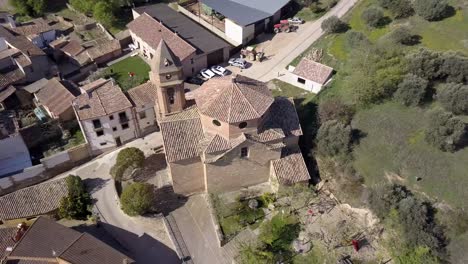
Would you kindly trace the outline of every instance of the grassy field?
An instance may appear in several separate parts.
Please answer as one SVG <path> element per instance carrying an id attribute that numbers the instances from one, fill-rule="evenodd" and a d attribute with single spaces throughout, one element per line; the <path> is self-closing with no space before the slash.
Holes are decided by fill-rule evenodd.
<path id="1" fill-rule="evenodd" d="M 307 91 L 290 84 L 277 79 L 274 79 L 267 84 L 271 90 L 274 97 L 280 96 L 297 99 L 302 98 L 304 98 L 312 95 L 311 93 Z"/>
<path id="2" fill-rule="evenodd" d="M 413 190 L 424 192 L 432 198 L 445 201 L 454 206 L 465 207 L 468 196 L 466 189 L 468 185 L 468 180 L 466 176 L 468 156 L 468 147 L 453 153 L 443 152 L 427 144 L 424 139 L 424 130 L 427 119 L 427 110 L 419 108 L 407 108 L 394 103 L 388 103 L 376 106 L 370 109 L 358 112 L 353 122 L 353 128 L 362 131 L 365 136 L 354 150 L 355 159 L 354 166 L 359 173 L 365 177 L 366 184 L 371 185 L 386 182 L 390 179 L 400 181 L 411 186 Z M 391 173 L 396 174 L 402 178 L 391 177 Z M 418 176 L 421 180 L 417 181 Z"/>
<path id="3" fill-rule="evenodd" d="M 149 74 L 150 68 L 148 64 L 144 60 L 138 56 L 130 57 L 125 59 L 110 66 L 108 70 L 111 74 L 111 75 L 117 82 L 123 90 L 127 90 L 147 81 L 149 78 Z M 130 72 L 136 74 L 132 77 L 128 76 Z"/>

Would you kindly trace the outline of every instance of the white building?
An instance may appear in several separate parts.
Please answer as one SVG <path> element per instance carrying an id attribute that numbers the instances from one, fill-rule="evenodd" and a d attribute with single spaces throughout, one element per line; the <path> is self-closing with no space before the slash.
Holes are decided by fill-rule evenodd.
<path id="1" fill-rule="evenodd" d="M 227 38 L 234 41 L 239 45 L 246 44 L 262 33 L 272 31 L 274 24 L 279 22 L 280 18 L 289 11 L 288 5 L 291 0 L 199 0 L 202 9 L 211 9 L 215 12 L 224 16 L 224 23 L 225 25 L 224 32 Z"/>
<path id="2" fill-rule="evenodd" d="M 148 82 L 128 90 L 128 95 L 134 106 L 135 118 L 137 122 L 140 136 L 143 136 L 158 130 L 158 127 L 156 119 L 156 106 L 157 94 L 156 96 L 157 89 L 155 84 L 149 81 Z"/>
<path id="3" fill-rule="evenodd" d="M 292 73 L 294 84 L 299 87 L 314 93 L 319 93 L 322 89 L 322 87 L 328 83 L 331 79 L 333 72 L 333 68 L 319 63 L 312 60 L 308 58 L 303 58 L 296 67 L 289 66 L 288 70 Z"/>
<path id="4" fill-rule="evenodd" d="M 101 79 L 80 88 L 84 93 L 77 97 L 73 102 L 74 110 L 86 140 L 89 144 L 93 154 L 99 154 L 106 150 L 120 145 L 138 137 L 138 129 L 133 111 L 133 106 L 117 84 L 112 80 L 105 80 Z"/>

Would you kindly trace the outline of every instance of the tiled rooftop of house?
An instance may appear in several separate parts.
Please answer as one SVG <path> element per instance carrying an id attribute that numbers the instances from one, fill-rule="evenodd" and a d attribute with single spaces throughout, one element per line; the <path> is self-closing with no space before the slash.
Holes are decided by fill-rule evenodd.
<path id="1" fill-rule="evenodd" d="M 13 227 L 7 227 L 5 228 L 0 228 L 0 260 L 1 260 L 5 257 L 8 252 L 5 250 L 10 247 L 13 247 L 15 243 L 14 244 L 13 238 L 15 237 L 16 231 L 17 229 Z"/>
<path id="2" fill-rule="evenodd" d="M 273 168 L 276 176 L 280 184 L 290 185 L 299 182 L 304 182 L 309 180 L 310 176 L 307 168 L 301 153 L 299 149 L 289 150 L 283 151 L 281 158 L 273 161 Z"/>
<path id="3" fill-rule="evenodd" d="M 139 107 L 147 105 L 151 105 L 156 103 L 157 97 L 156 91 L 157 87 L 151 82 L 149 81 L 145 83 L 133 88 L 129 90 L 128 89 L 128 94 L 131 100 L 136 107 Z"/>
<path id="4" fill-rule="evenodd" d="M 100 85 L 89 92 L 84 93 L 80 95 L 74 100 L 76 112 L 80 120 L 90 119 L 99 117 L 122 111 L 133 106 L 132 104 L 119 87 L 113 80 L 110 79 L 106 81 L 98 80 L 97 81 Z M 93 86 L 92 82 L 89 86 Z"/>
<path id="5" fill-rule="evenodd" d="M 121 48 L 120 44 L 118 40 L 114 40 L 110 41 L 107 41 L 93 47 L 87 50 L 88 56 L 93 60 L 95 60 L 100 57 L 110 53 L 115 52 L 121 49 Z"/>
<path id="6" fill-rule="evenodd" d="M 25 77 L 25 74 L 17 66 L 13 66 L 7 68 L 0 71 L 0 90 L 3 90 L 4 88 L 9 86 L 21 80 Z"/>
<path id="7" fill-rule="evenodd" d="M 4 101 L 8 98 L 13 94 L 16 92 L 16 88 L 14 86 L 10 85 L 2 90 L 0 90 L 0 103 Z"/>
<path id="8" fill-rule="evenodd" d="M 241 75 L 235 76 L 227 76 L 218 78 L 214 78 L 207 82 L 194 92 L 195 100 L 200 111 L 203 114 L 222 121 L 230 123 L 235 123 L 260 118 L 264 115 L 274 100 L 269 89 L 264 83 Z"/>
<path id="9" fill-rule="evenodd" d="M 75 97 L 60 81 L 58 78 L 53 78 L 48 81 L 46 85 L 35 94 L 38 99 L 39 103 L 45 106 L 53 113 L 58 116 L 63 113 L 72 106 L 72 103 Z"/>
<path id="10" fill-rule="evenodd" d="M 86 233 L 81 233 L 57 223 L 53 220 L 45 217 L 39 217 L 27 230 L 8 256 L 6 263 L 33 263 L 35 264 L 44 262 L 57 264 L 65 261 L 72 264 L 85 264 L 90 263 L 111 264 L 134 263 L 133 260 L 101 241 Z M 16 260 L 21 260 L 18 262 L 13 262 Z"/>
<path id="11" fill-rule="evenodd" d="M 59 206 L 61 198 L 67 195 L 68 191 L 66 183 L 66 178 L 62 178 L 62 179 L 50 181 L 22 189 L 19 190 L 0 197 L 0 219 L 4 220 L 26 218 L 48 213 L 56 210 Z"/>
<path id="12" fill-rule="evenodd" d="M 155 50 L 156 50 L 162 39 L 167 43 L 169 47 L 181 61 L 187 58 L 192 54 L 196 52 L 196 49 L 176 34 L 167 28 L 161 23 L 156 20 L 148 14 L 144 13 L 134 20 L 127 25 L 130 30 Z M 151 28 L 151 30 L 147 29 Z"/>
<path id="13" fill-rule="evenodd" d="M 68 55 L 69 56 L 75 56 L 84 51 L 86 49 L 76 40 L 71 40 L 62 47 L 59 49 Z"/>
<path id="14" fill-rule="evenodd" d="M 305 79 L 313 81 L 320 84 L 325 84 L 333 72 L 333 68 L 319 63 L 312 60 L 308 58 L 303 58 L 295 68 L 293 73 Z"/>
<path id="15" fill-rule="evenodd" d="M 13 35 L 13 33 L 9 31 L 9 30 L 2 26 L 0 26 L 0 37 L 2 37 L 12 46 L 29 56 L 35 56 L 44 55 L 45 57 L 45 53 L 40 49 L 24 36 L 21 35 L 17 36 Z"/>

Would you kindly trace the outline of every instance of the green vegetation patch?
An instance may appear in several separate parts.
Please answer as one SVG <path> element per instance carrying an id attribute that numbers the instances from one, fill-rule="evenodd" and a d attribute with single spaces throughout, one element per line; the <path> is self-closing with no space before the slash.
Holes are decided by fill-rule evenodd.
<path id="1" fill-rule="evenodd" d="M 310 95 L 311 95 L 311 93 L 305 90 L 298 87 L 282 81 L 277 79 L 274 79 L 267 84 L 270 88 L 274 97 L 279 96 L 291 98 L 304 98 Z"/>
<path id="2" fill-rule="evenodd" d="M 107 70 L 107 73 L 113 78 L 114 78 L 123 90 L 126 91 L 145 82 L 149 80 L 149 75 L 150 67 L 143 59 L 138 56 L 130 57 L 111 65 Z M 130 72 L 134 74 L 133 76 L 130 76 Z"/>
<path id="3" fill-rule="evenodd" d="M 468 183 L 466 172 L 468 168 L 468 147 L 453 153 L 443 152 L 425 142 L 424 137 L 424 131 L 427 121 L 427 114 L 424 109 L 416 108 L 409 108 L 393 103 L 388 103 L 376 106 L 370 109 L 358 112 L 353 122 L 353 128 L 359 130 L 365 135 L 354 149 L 354 166 L 359 174 L 363 175 L 367 184 L 372 185 L 378 184 L 389 180 L 388 173 L 394 173 L 400 176 L 404 183 L 433 197 L 442 199 L 455 206 L 464 206 L 464 202 L 468 198 L 468 194 L 465 189 Z M 417 182 L 417 178 L 422 179 Z"/>

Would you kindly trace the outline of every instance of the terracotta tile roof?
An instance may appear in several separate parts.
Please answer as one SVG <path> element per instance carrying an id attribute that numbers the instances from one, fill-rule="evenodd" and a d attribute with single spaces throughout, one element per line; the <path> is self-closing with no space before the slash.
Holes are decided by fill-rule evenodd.
<path id="1" fill-rule="evenodd" d="M 132 107 L 132 104 L 119 87 L 113 80 L 108 80 L 108 81 L 91 91 L 80 95 L 74 100 L 75 105 L 75 109 L 80 120 L 90 119 L 108 115 L 114 113 L 119 112 Z M 102 80 L 97 80 L 96 82 L 102 83 Z"/>
<path id="2" fill-rule="evenodd" d="M 134 262 L 133 260 L 123 254 L 92 236 L 84 232 L 80 237 L 63 252 L 59 257 L 59 258 L 64 260 L 70 263 L 83 264 L 87 263 L 112 264 L 120 264 L 127 263 L 129 264 Z"/>
<path id="3" fill-rule="evenodd" d="M 14 57 L 14 58 L 17 64 L 19 64 L 22 68 L 23 66 L 23 68 L 32 64 L 31 60 L 26 56 L 22 54 L 20 54 Z"/>
<path id="4" fill-rule="evenodd" d="M 45 53 L 24 36 L 20 35 L 16 36 L 10 31 L 4 27 L 0 25 L 0 37 L 4 37 L 9 44 L 29 56 L 44 55 L 45 57 Z"/>
<path id="5" fill-rule="evenodd" d="M 305 79 L 313 81 L 320 84 L 325 84 L 333 72 L 333 68 L 319 63 L 314 61 L 307 58 L 303 58 L 296 67 L 292 73 L 295 74 Z"/>
<path id="6" fill-rule="evenodd" d="M 84 51 L 85 49 L 79 42 L 75 40 L 72 40 L 67 43 L 67 44 L 60 48 L 60 50 L 67 54 L 69 56 L 75 56 Z"/>
<path id="7" fill-rule="evenodd" d="M 120 42 L 117 40 L 113 40 L 111 41 L 106 41 L 106 42 L 99 45 L 94 46 L 91 48 L 87 50 L 88 55 L 92 60 L 96 60 L 97 58 L 101 57 L 110 53 L 112 53 L 121 49 Z"/>
<path id="8" fill-rule="evenodd" d="M 56 39 L 49 43 L 49 46 L 55 49 L 56 48 L 60 48 L 66 45 L 69 41 L 65 38 L 60 38 Z"/>
<path id="9" fill-rule="evenodd" d="M 128 89 L 128 94 L 131 100 L 135 106 L 154 105 L 156 104 L 157 96 L 156 90 L 157 88 L 155 84 L 154 84 L 150 81 L 133 88 L 129 90 Z"/>
<path id="10" fill-rule="evenodd" d="M 4 72 L 0 72 L 0 90 L 4 89 L 4 88 L 21 80 L 25 77 L 25 74 L 17 67 L 13 67 Z"/>
<path id="11" fill-rule="evenodd" d="M 15 93 L 16 89 L 14 86 L 11 85 L 9 86 L 5 89 L 0 91 L 0 102 L 2 102 L 8 98 L 13 94 Z"/>
<path id="12" fill-rule="evenodd" d="M 35 94 L 38 99 L 39 103 L 45 106 L 53 113 L 57 116 L 61 114 L 67 110 L 72 107 L 72 103 L 75 98 L 75 96 L 60 82 L 58 78 L 53 78 L 48 81 L 46 85 Z"/>
<path id="13" fill-rule="evenodd" d="M 66 178 L 55 180 L 39 184 L 16 191 L 0 197 L 0 219 L 5 220 L 12 219 L 16 219 L 36 216 L 48 213 L 57 209 L 59 206 L 61 198 L 67 195 L 68 191 L 66 183 Z"/>
<path id="14" fill-rule="evenodd" d="M 101 241 L 86 233 L 81 233 L 57 223 L 53 220 L 45 217 L 39 217 L 28 229 L 7 258 L 7 263 L 37 264 L 48 263 L 58 263 L 57 258 L 72 264 L 102 263 L 103 264 L 125 263 L 124 260 L 128 263 L 134 263 L 134 261 Z"/>
<path id="15" fill-rule="evenodd" d="M 162 39 L 167 43 L 169 47 L 182 62 L 185 59 L 196 52 L 196 49 L 180 37 L 166 27 L 150 16 L 148 14 L 144 13 L 134 20 L 127 25 L 131 32 L 135 34 L 139 37 L 151 47 L 156 50 Z"/>
<path id="16" fill-rule="evenodd" d="M 96 88 L 97 88 L 101 86 L 111 80 L 107 79 L 101 78 L 99 79 L 84 85 L 80 87 L 80 89 L 86 92 L 90 92 Z"/>
<path id="17" fill-rule="evenodd" d="M 0 59 L 6 59 L 4 58 L 12 57 L 16 55 L 21 53 L 20 50 L 19 50 L 15 48 L 7 48 L 7 49 L 0 51 Z"/>
<path id="18" fill-rule="evenodd" d="M 238 75 L 236 76 L 228 76 L 217 78 L 213 78 L 206 82 L 198 89 L 194 93 L 196 103 L 199 108 L 201 113 L 219 120 L 230 123 L 233 123 L 260 118 L 268 109 L 274 100 L 269 89 L 265 83 L 244 76 Z"/>
<path id="19" fill-rule="evenodd" d="M 286 98 L 282 97 L 276 97 L 273 104 L 272 104 L 266 117 L 261 127 L 259 128 L 258 135 L 254 135 L 259 141 L 265 142 L 277 139 L 281 137 L 298 136 L 303 135 L 299 120 L 294 103 L 291 99 Z"/>
<path id="20" fill-rule="evenodd" d="M 13 247 L 15 243 L 14 242 L 12 239 L 13 237 L 14 239 L 17 229 L 13 227 L 8 227 L 10 228 L 0 228 L 0 260 L 2 260 L 5 256 L 7 253 L 6 249 L 8 248 L 6 247 Z"/>
<path id="21" fill-rule="evenodd" d="M 280 183 L 286 185 L 291 185 L 295 183 L 308 181 L 310 178 L 310 176 L 305 163 L 302 155 L 299 150 L 295 150 L 281 158 L 273 161 L 273 169 L 276 176 L 279 182 Z"/>
<path id="22" fill-rule="evenodd" d="M 15 28 L 11 28 L 11 30 L 20 35 L 26 36 L 30 36 L 37 35 L 44 32 L 50 31 L 54 29 L 45 19 L 41 18 L 37 18 L 30 21 L 18 24 Z"/>
<path id="23" fill-rule="evenodd" d="M 191 109 L 183 111 L 182 113 L 176 114 L 161 120 L 160 125 L 163 138 L 167 162 L 173 162 L 187 159 L 199 156 L 199 144 L 204 136 L 201 122 L 196 107 L 191 108 Z"/>

